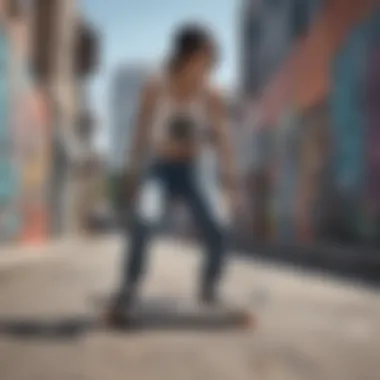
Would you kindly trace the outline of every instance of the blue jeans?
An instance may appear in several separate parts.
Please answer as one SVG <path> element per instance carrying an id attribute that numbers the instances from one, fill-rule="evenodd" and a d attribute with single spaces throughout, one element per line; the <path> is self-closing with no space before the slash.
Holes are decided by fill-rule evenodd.
<path id="1" fill-rule="evenodd" d="M 200 233 L 207 250 L 200 278 L 201 284 L 201 289 L 209 289 L 213 290 L 221 276 L 225 249 L 224 248 L 224 236 L 222 228 L 214 216 L 205 196 L 199 188 L 196 180 L 195 165 L 193 162 L 162 162 L 154 165 L 148 173 L 150 179 L 158 180 L 163 189 L 165 200 L 169 203 L 173 200 L 180 200 L 185 203 L 191 213 Z M 122 268 L 122 282 L 120 288 L 120 294 L 135 286 L 144 274 L 146 269 L 147 251 L 152 233 L 152 226 L 139 215 L 134 214 L 131 226 L 131 243 L 124 256 L 124 264 Z"/>

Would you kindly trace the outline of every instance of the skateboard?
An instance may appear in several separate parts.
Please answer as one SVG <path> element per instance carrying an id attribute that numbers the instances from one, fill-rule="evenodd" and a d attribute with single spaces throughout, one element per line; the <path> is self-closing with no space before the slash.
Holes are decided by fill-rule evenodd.
<path id="1" fill-rule="evenodd" d="M 102 323 L 105 328 L 128 329 L 158 329 L 204 330 L 243 329 L 252 329 L 256 327 L 257 322 L 256 317 L 249 308 L 230 305 L 204 306 L 199 303 L 188 300 L 175 299 L 167 300 L 158 299 L 154 300 L 139 300 L 128 306 L 122 314 L 118 316 L 117 321 L 110 319 L 107 315 L 107 310 L 111 304 L 111 297 L 93 298 L 93 305 Z"/>

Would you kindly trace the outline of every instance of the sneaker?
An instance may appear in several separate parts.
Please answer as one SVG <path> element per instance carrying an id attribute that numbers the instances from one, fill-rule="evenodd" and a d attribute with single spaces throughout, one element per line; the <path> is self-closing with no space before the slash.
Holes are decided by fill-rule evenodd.
<path id="1" fill-rule="evenodd" d="M 118 295 L 111 303 L 106 313 L 106 322 L 112 325 L 120 325 L 124 323 L 126 315 L 128 309 L 134 301 L 136 293 L 132 287 L 128 291 Z"/>
<path id="2" fill-rule="evenodd" d="M 124 310 L 119 306 L 113 305 L 106 311 L 105 318 L 105 323 L 108 325 L 117 327 L 122 325 L 124 321 L 125 317 L 125 315 Z"/>

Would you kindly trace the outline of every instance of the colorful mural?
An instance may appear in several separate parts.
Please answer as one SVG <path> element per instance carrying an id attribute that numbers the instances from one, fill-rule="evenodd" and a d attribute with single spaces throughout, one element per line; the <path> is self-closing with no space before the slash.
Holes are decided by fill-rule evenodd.
<path id="1" fill-rule="evenodd" d="M 367 201 L 366 206 L 366 210 L 370 217 L 378 226 L 373 233 L 379 237 L 380 201 L 380 159 L 379 155 L 380 133 L 380 11 L 373 16 L 370 25 L 370 35 L 368 59 L 366 63 L 365 90 L 365 101 L 368 126 L 366 140 L 365 151 L 368 153 L 366 157 L 368 161 L 367 176 L 365 194 Z"/>
<path id="2" fill-rule="evenodd" d="M 0 65 L 5 68 L 0 75 L 0 168 L 0 243 L 21 242 L 30 243 L 45 240 L 47 236 L 47 217 L 48 213 L 47 198 L 47 189 L 49 169 L 49 123 L 45 100 L 34 84 L 28 68 L 26 33 L 26 24 L 18 23 L 14 25 L 9 22 L 0 33 Z"/>
<path id="3" fill-rule="evenodd" d="M 259 101 L 258 107 L 263 115 L 261 128 L 270 131 L 271 148 L 264 163 L 254 170 L 253 177 L 268 178 L 266 193 L 268 208 L 258 217 L 262 221 L 270 219 L 271 241 L 292 242 L 312 242 L 317 240 L 330 239 L 342 241 L 371 241 L 380 231 L 380 159 L 378 146 L 380 141 L 380 12 L 371 1 L 351 1 L 329 0 L 305 37 L 297 42 L 281 68 L 267 85 Z"/>
<path id="4" fill-rule="evenodd" d="M 19 100 L 18 108 L 19 120 L 18 128 L 20 132 L 19 145 L 20 167 L 19 165 L 20 177 L 21 209 L 23 224 L 20 233 L 20 241 L 27 243 L 32 243 L 42 241 L 46 239 L 48 234 L 48 183 L 50 155 L 49 148 L 49 132 L 48 128 L 49 122 L 47 112 L 42 94 L 33 85 L 29 83 L 23 92 L 23 96 Z"/>
<path id="5" fill-rule="evenodd" d="M 18 186 L 18 178 L 16 165 L 13 148 L 13 137 L 9 122 L 10 110 L 10 83 L 11 61 L 11 47 L 6 32 L 3 28 L 0 32 L 0 65 L 3 69 L 0 74 L 0 115 L 1 119 L 0 124 L 0 214 L 0 242 L 14 241 L 19 231 Z"/>

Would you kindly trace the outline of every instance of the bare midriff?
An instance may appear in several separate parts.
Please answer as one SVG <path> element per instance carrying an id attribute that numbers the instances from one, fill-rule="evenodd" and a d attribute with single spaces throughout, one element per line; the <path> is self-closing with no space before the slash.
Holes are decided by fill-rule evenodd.
<path id="1" fill-rule="evenodd" d="M 197 153 L 197 147 L 193 144 L 188 144 L 180 143 L 172 141 L 167 141 L 159 146 L 157 150 L 157 154 L 158 158 L 171 161 L 184 160 L 190 160 L 195 157 Z"/>

